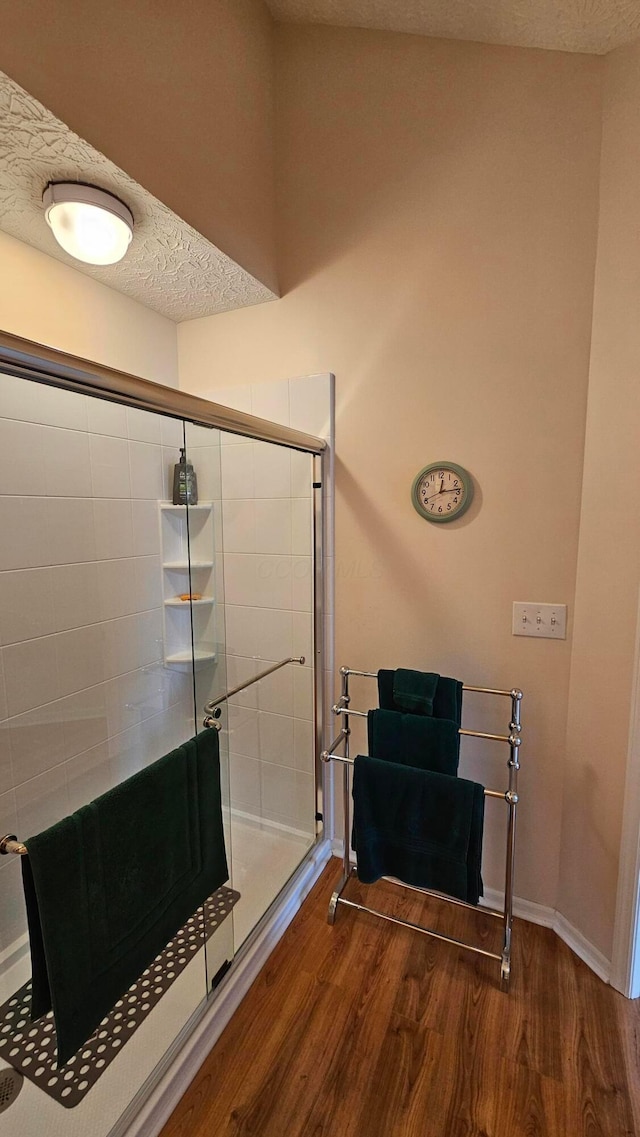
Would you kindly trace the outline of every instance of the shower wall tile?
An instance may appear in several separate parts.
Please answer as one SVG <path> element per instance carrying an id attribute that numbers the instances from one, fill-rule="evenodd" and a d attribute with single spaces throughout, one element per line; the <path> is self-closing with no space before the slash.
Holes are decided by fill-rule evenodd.
<path id="1" fill-rule="evenodd" d="M 257 610 L 257 617 L 253 630 L 254 641 L 259 657 L 265 660 L 278 661 L 296 654 L 293 650 L 293 615 L 289 609 L 270 609 Z"/>
<path id="2" fill-rule="evenodd" d="M 309 667 L 299 667 L 294 666 L 292 670 L 293 674 L 293 711 L 295 719 L 313 720 L 313 670 Z"/>
<path id="3" fill-rule="evenodd" d="M 263 607 L 277 609 L 292 609 L 292 569 L 291 556 L 272 556 L 257 554 L 255 558 L 255 590 L 253 603 L 258 607 Z"/>
<path id="4" fill-rule="evenodd" d="M 253 499 L 254 495 L 254 444 L 243 439 L 241 444 L 221 448 L 222 497 L 225 501 L 232 498 Z"/>
<path id="5" fill-rule="evenodd" d="M 96 559 L 97 551 L 93 504 L 89 498 L 45 498 L 46 538 L 43 542 L 42 532 L 39 538 L 43 563 L 55 565 L 90 561 Z"/>
<path id="6" fill-rule="evenodd" d="M 88 404 L 90 400 L 83 395 L 49 386 L 45 384 L 29 384 L 33 389 L 33 409 L 35 413 L 31 421 L 43 423 L 51 427 L 60 427 L 83 432 L 88 430 Z M 1 412 L 4 414 L 4 398 Z"/>
<path id="7" fill-rule="evenodd" d="M 295 767 L 300 771 L 313 774 L 315 757 L 314 752 L 314 740 L 313 723 L 305 719 L 295 719 L 294 724 L 294 737 L 293 750 Z"/>
<path id="8" fill-rule="evenodd" d="M 18 377 L 2 375 L 2 395 L 0 403 L 0 412 L 3 418 L 25 421 L 42 421 L 37 409 L 43 386 L 32 382 L 28 382 Z"/>
<path id="9" fill-rule="evenodd" d="M 219 432 L 215 430 L 208 430 L 204 432 L 208 436 L 206 445 L 194 445 L 191 434 L 194 428 L 190 427 L 187 433 L 187 456 L 192 463 L 196 473 L 198 485 L 198 494 L 200 502 L 218 500 L 221 496 L 221 476 L 219 457 Z M 212 436 L 217 440 L 212 444 Z"/>
<path id="10" fill-rule="evenodd" d="M 9 716 L 15 716 L 33 708 L 57 699 L 60 693 L 56 658 L 55 635 L 4 647 L 5 683 Z"/>
<path id="11" fill-rule="evenodd" d="M 6 691 L 4 675 L 4 656 L 2 651 L 0 648 L 0 722 L 6 719 L 8 715 Z"/>
<path id="12" fill-rule="evenodd" d="M 181 421 L 165 416 L 161 416 L 160 423 L 161 436 L 160 440 L 163 447 L 170 447 L 174 449 L 184 446 L 184 428 Z"/>
<path id="13" fill-rule="evenodd" d="M 42 437 L 46 432 L 46 428 L 30 423 L 1 419 L 0 424 L 0 484 L 4 493 L 9 495 L 40 496 L 46 494 L 46 473 L 45 456 Z"/>
<path id="14" fill-rule="evenodd" d="M 246 658 L 241 656 L 227 655 L 226 660 L 226 688 L 231 689 L 242 684 L 252 678 L 260 668 L 255 658 Z M 238 693 L 232 697 L 232 703 L 236 706 L 257 709 L 258 705 L 258 690 L 259 684 L 255 684 Z"/>
<path id="15" fill-rule="evenodd" d="M 13 777 L 12 784 L 16 786 L 41 774 L 64 761 L 69 756 L 60 702 L 55 701 L 9 719 L 7 723 L 11 753 Z"/>
<path id="16" fill-rule="evenodd" d="M 311 612 L 313 607 L 313 567 L 311 557 L 293 557 L 292 562 L 292 609 L 298 611 Z"/>
<path id="17" fill-rule="evenodd" d="M 294 665 L 280 669 L 257 683 L 258 701 L 259 710 L 282 716 L 290 716 L 294 713 L 293 708 L 294 704 L 293 693 L 293 679 Z"/>
<path id="18" fill-rule="evenodd" d="M 11 754 L 9 727 L 7 719 L 0 721 L 0 796 L 12 789 L 14 785 Z"/>
<path id="19" fill-rule="evenodd" d="M 235 605 L 227 602 L 225 609 L 226 637 L 226 652 L 229 659 L 234 656 L 248 657 L 257 655 L 255 637 L 255 629 L 258 617 L 258 611 L 250 606 L 242 605 Z"/>
<path id="20" fill-rule="evenodd" d="M 19 857 L 3 857 L 3 861 L 10 862 L 0 869 L 3 873 L 2 881 L 3 917 L 0 923 L 0 951 L 10 949 L 14 942 L 27 934 L 27 925 Z"/>
<path id="21" fill-rule="evenodd" d="M 129 454 L 131 481 L 131 493 L 134 499 L 150 499 L 155 502 L 162 499 L 164 494 L 162 460 L 162 448 L 158 445 L 151 445 L 147 443 L 132 441 L 129 445 Z"/>
<path id="22" fill-rule="evenodd" d="M 7 834 L 14 834 L 18 835 L 18 823 L 16 802 L 14 789 L 0 794 L 0 831 L 2 835 Z M 0 871 L 4 869 L 12 859 L 8 856 L 1 858 Z M 6 883 L 3 879 L 3 891 Z M 1 926 L 4 921 L 0 921 Z"/>
<path id="23" fill-rule="evenodd" d="M 65 764 L 70 810 L 75 811 L 113 787 L 113 771 L 110 761 L 108 743 L 102 742 L 95 747 L 77 755 Z"/>
<path id="24" fill-rule="evenodd" d="M 93 434 L 90 438 L 91 472 L 92 492 L 94 497 L 103 498 L 129 498 L 131 494 L 131 483 L 129 461 L 129 443 L 123 437 L 111 437 Z"/>
<path id="25" fill-rule="evenodd" d="M 0 571 L 22 568 L 36 567 L 51 563 L 50 551 L 48 541 L 43 541 L 43 535 L 48 531 L 47 501 L 42 498 L 1 496 L 0 501 L 0 532 L 11 535 L 11 540 L 3 539 L 0 543 Z"/>
<path id="26" fill-rule="evenodd" d="M 161 607 L 163 603 L 162 590 L 162 575 L 161 558 L 157 555 L 150 556 L 139 556 L 131 562 L 125 562 L 129 567 L 129 573 L 133 568 L 134 574 L 132 597 L 134 610 L 140 612 Z"/>
<path id="27" fill-rule="evenodd" d="M 256 815 L 260 815 L 261 801 L 260 761 L 232 751 L 229 759 L 231 799 L 235 808 Z"/>
<path id="28" fill-rule="evenodd" d="M 59 698 L 103 682 L 106 677 L 104 650 L 104 639 L 102 631 L 103 625 L 95 624 L 56 634 L 53 638 L 55 645 L 55 655 L 57 663 L 58 685 Z M 37 641 L 42 644 L 47 641 Z"/>
<path id="29" fill-rule="evenodd" d="M 312 503 L 310 497 L 303 498 L 292 498 L 291 503 L 291 552 L 295 555 L 311 557 L 313 544 L 313 520 Z"/>
<path id="30" fill-rule="evenodd" d="M 94 555 L 98 560 L 133 556 L 134 546 L 132 511 L 133 503 L 129 500 L 102 499 L 93 501 L 93 511 L 95 522 L 95 550 Z M 87 556 L 79 559 L 89 560 L 93 558 Z M 158 536 L 156 549 L 160 546 Z"/>
<path id="31" fill-rule="evenodd" d="M 41 426 L 42 435 L 39 443 L 45 468 L 45 483 L 39 493 L 55 497 L 68 497 L 71 491 L 75 497 L 91 497 L 91 474 L 88 436 L 81 432 Z"/>
<path id="32" fill-rule="evenodd" d="M 94 601 L 94 607 L 98 619 L 104 621 L 132 614 L 138 610 L 135 579 L 132 579 L 138 562 L 127 558 L 113 559 L 96 562 L 97 576 L 97 591 Z"/>
<path id="33" fill-rule="evenodd" d="M 292 554 L 292 506 L 289 498 L 277 499 L 267 499 L 255 500 L 255 551 L 259 553 L 274 554 Z"/>
<path id="34" fill-rule="evenodd" d="M 253 444 L 254 462 L 254 482 L 253 493 L 256 498 L 289 498 L 291 493 L 291 472 L 290 451 L 285 447 L 278 446 L 265 442 L 257 442 Z"/>
<path id="35" fill-rule="evenodd" d="M 131 502 L 133 533 L 133 547 L 132 551 L 134 556 L 159 555 L 159 524 L 157 503 L 153 501 L 135 499 Z"/>
<path id="36" fill-rule="evenodd" d="M 229 750 L 249 757 L 260 758 L 260 743 L 258 725 L 258 712 L 250 708 L 230 704 L 228 710 Z"/>
<path id="37" fill-rule="evenodd" d="M 99 684 L 66 697 L 59 702 L 59 712 L 64 732 L 66 757 L 70 758 L 92 749 L 108 738 L 108 726 L 105 684 Z"/>
<path id="38" fill-rule="evenodd" d="M 278 764 L 282 766 L 292 767 L 294 763 L 293 745 L 294 741 L 294 719 L 287 716 L 260 711 L 258 715 L 258 724 L 260 751 L 260 757 L 265 762 Z"/>
<path id="39" fill-rule="evenodd" d="M 55 631 L 63 631 L 97 622 L 99 618 L 98 562 L 89 562 L 55 566 L 50 569 L 55 625 Z"/>
<path id="40" fill-rule="evenodd" d="M 130 439 L 142 442 L 154 443 L 160 445 L 162 441 L 162 417 L 152 413 L 129 407 L 126 411 L 127 435 Z"/>
<path id="41" fill-rule="evenodd" d="M 127 411 L 125 407 L 100 399 L 88 398 L 88 432 L 99 435 L 108 435 L 126 439 L 128 433 L 127 426 Z"/>
<path id="42" fill-rule="evenodd" d="M 294 498 L 298 497 L 303 498 L 309 501 L 311 490 L 313 470 L 313 460 L 309 454 L 299 451 L 290 451 L 290 464 L 291 492 Z"/>
<path id="43" fill-rule="evenodd" d="M 306 666 L 311 666 L 312 660 L 313 636 L 312 618 L 311 614 L 303 612 L 294 612 L 292 615 L 293 645 L 292 656 L 304 656 L 306 661 Z"/>
<path id="44" fill-rule="evenodd" d="M 26 570 L 0 572 L 0 645 L 20 642 L 36 637 L 50 634 L 56 630 L 53 599 L 52 580 L 52 569 L 42 568 Z"/>
<path id="45" fill-rule="evenodd" d="M 54 824 L 69 813 L 70 806 L 65 767 L 64 763 L 18 786 L 15 791 L 18 820 L 18 834 L 23 840 Z"/>
<path id="46" fill-rule="evenodd" d="M 237 498 L 226 500 L 222 503 L 223 522 L 223 540 L 225 552 L 230 553 L 234 552 L 251 553 L 256 552 L 256 501 Z"/>

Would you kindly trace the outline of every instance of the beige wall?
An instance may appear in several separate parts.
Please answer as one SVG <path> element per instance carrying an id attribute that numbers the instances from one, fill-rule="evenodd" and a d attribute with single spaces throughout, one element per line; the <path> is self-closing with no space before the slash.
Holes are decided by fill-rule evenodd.
<path id="1" fill-rule="evenodd" d="M 517 600 L 573 602 L 577 549 L 597 218 L 601 60 L 579 56 L 483 46 L 356 30 L 284 26 L 277 31 L 277 159 L 283 299 L 279 303 L 184 324 L 178 330 L 181 385 L 192 391 L 329 370 L 336 372 L 337 467 L 337 662 L 368 669 L 386 665 L 431 667 L 478 684 L 521 685 L 526 692 L 517 894 L 554 907 L 557 893 L 564 749 L 571 644 L 511 637 L 511 602 Z M 427 525 L 409 503 L 410 483 L 420 466 L 446 457 L 465 465 L 477 481 L 476 501 L 466 517 L 446 528 Z M 503 784 L 503 753 L 477 747 L 467 770 L 491 785 Z M 490 836 L 486 883 L 499 887 L 502 847 Z M 487 809 L 488 832 L 495 831 L 496 805 Z M 473 720 L 503 726 L 503 719 L 477 716 Z"/>
<path id="2" fill-rule="evenodd" d="M 605 61 L 604 113 L 600 193 L 600 215 L 578 569 L 567 742 L 567 758 L 559 909 L 607 956 L 611 953 L 630 713 L 640 573 L 640 520 L 637 503 L 640 498 L 640 316 L 640 259 L 638 243 L 640 228 L 640 44 L 611 53 Z"/>
<path id="3" fill-rule="evenodd" d="M 55 5 L 41 0 L 0 0 L 0 69 L 238 263 L 270 287 L 277 288 L 274 235 L 273 192 L 272 21 L 263 0 L 116 0 L 110 3 L 88 5 L 81 0 L 56 0 Z"/>
<path id="4" fill-rule="evenodd" d="M 174 387 L 178 385 L 176 326 L 173 322 L 127 297 L 48 256 L 0 232 L 0 329 L 99 363 Z"/>

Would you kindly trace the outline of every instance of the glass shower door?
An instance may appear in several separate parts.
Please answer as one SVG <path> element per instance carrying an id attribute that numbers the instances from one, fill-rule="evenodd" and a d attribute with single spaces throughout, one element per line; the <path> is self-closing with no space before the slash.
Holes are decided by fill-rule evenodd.
<path id="1" fill-rule="evenodd" d="M 202 730 L 202 693 L 227 683 L 213 628 L 209 568 L 215 510 L 172 506 L 172 471 L 186 440 L 183 421 L 0 374 L 0 452 L 3 456 L 0 513 L 0 600 L 0 837 L 9 832 L 25 842 L 140 771 Z M 215 970 L 233 955 L 232 903 L 226 895 L 208 911 L 195 913 L 143 975 L 137 977 L 92 1037 L 65 1068 L 57 1068 L 52 1017 L 29 1021 L 30 956 L 19 855 L 0 856 L 0 1071 L 15 1067 L 25 1077 L 19 1095 L 1 1119 L 7 1130 L 25 1137 L 84 1137 L 88 1132 L 105 1137 L 144 1089 L 189 1023 L 204 1008 Z M 219 444 L 208 431 L 207 470 L 219 482 Z M 143 818 L 122 835 L 122 849 L 133 848 L 145 829 Z M 228 761 L 221 735 L 223 807 L 229 817 Z"/>
<path id="2" fill-rule="evenodd" d="M 220 481 L 215 483 L 215 508 L 223 524 L 216 525 L 215 568 L 216 667 L 210 671 L 196 671 L 199 707 L 214 703 L 229 757 L 229 807 L 226 829 L 232 853 L 232 887 L 237 897 L 233 911 L 234 952 L 243 944 L 316 841 L 313 603 L 314 595 L 314 517 L 312 456 L 289 448 L 220 431 Z M 186 424 L 187 449 L 198 477 L 212 484 L 210 466 L 219 456 L 207 455 L 203 430 Z"/>

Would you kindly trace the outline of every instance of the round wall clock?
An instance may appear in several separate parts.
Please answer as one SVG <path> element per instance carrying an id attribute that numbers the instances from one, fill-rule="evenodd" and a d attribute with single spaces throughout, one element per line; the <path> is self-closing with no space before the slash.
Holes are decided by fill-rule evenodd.
<path id="1" fill-rule="evenodd" d="M 453 462 L 445 461 L 441 463 L 432 463 L 425 467 L 416 475 L 412 487 L 411 496 L 414 507 L 420 516 L 432 522 L 442 523 L 451 521 L 459 517 L 468 509 L 473 497 L 473 483 L 469 472 Z"/>

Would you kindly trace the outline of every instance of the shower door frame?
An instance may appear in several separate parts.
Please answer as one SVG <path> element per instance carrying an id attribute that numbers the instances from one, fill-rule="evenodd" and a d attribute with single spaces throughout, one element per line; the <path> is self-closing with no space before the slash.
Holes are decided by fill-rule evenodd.
<path id="1" fill-rule="evenodd" d="M 326 771 L 320 757 L 324 742 L 325 682 L 324 608 L 324 558 L 326 527 L 326 489 L 329 470 L 327 442 L 323 439 L 207 400 L 9 333 L 0 329 L 0 373 L 18 377 L 206 427 L 213 428 L 307 453 L 313 461 L 313 603 L 314 765 L 316 814 L 316 837 L 294 874 L 294 881 L 313 860 L 315 853 L 328 835 L 324 807 L 328 800 L 324 785 Z M 143 1107 L 191 1036 L 215 1003 L 208 996 L 184 1025 L 154 1070 L 139 1089 L 107 1137 L 124 1132 Z M 282 889 L 234 957 L 228 976 L 232 979 L 237 964 L 250 959 L 259 936 L 278 905 Z M 216 994 L 228 984 L 226 975 Z"/>

